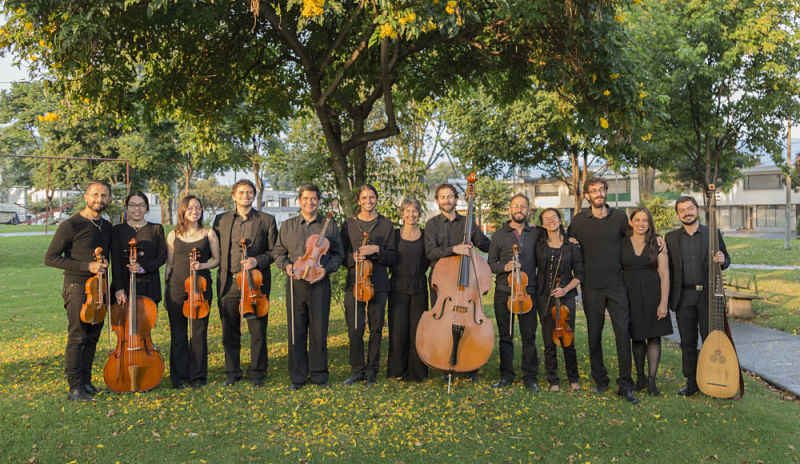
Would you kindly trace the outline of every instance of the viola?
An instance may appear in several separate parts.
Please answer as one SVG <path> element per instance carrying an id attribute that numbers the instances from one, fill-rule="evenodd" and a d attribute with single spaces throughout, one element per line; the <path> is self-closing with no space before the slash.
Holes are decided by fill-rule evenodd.
<path id="1" fill-rule="evenodd" d="M 320 234 L 314 234 L 308 237 L 305 244 L 305 254 L 294 263 L 292 267 L 293 278 L 302 279 L 312 283 L 324 278 L 325 272 L 320 261 L 322 256 L 329 250 L 330 243 L 324 234 L 334 213 L 329 212 L 323 225 Z"/>
<path id="2" fill-rule="evenodd" d="M 117 335 L 117 344 L 114 350 L 110 351 L 104 368 L 104 379 L 109 388 L 116 392 L 139 392 L 149 390 L 157 386 L 163 376 L 164 363 L 158 349 L 153 345 L 150 334 L 156 323 L 157 315 L 157 304 L 149 297 L 137 295 L 135 272 L 130 274 L 127 304 L 114 304 L 111 309 L 110 323 L 113 330 Z M 135 237 L 129 241 L 129 264 L 136 264 L 138 255 Z"/>
<path id="3" fill-rule="evenodd" d="M 512 314 L 523 314 L 527 313 L 532 309 L 533 303 L 531 296 L 526 291 L 528 283 L 528 275 L 519 268 L 519 248 L 515 243 L 513 246 L 513 260 L 514 266 L 508 277 L 508 282 L 511 289 L 511 293 L 508 299 L 507 306 Z"/>
<path id="4" fill-rule="evenodd" d="M 357 302 L 366 302 L 370 301 L 374 298 L 375 292 L 374 287 L 371 281 L 371 277 L 373 270 L 372 264 L 369 260 L 365 259 L 359 262 L 357 259 L 356 264 L 354 290 L 354 295 Z M 366 245 L 369 236 L 368 232 L 364 232 L 361 244 L 361 248 Z"/>
<path id="5" fill-rule="evenodd" d="M 270 302 L 261 291 L 261 286 L 263 282 L 263 276 L 259 270 L 255 269 L 247 269 L 249 270 L 239 272 L 236 277 L 236 281 L 241 293 L 239 305 L 240 316 L 245 319 L 249 319 L 266 316 L 269 312 Z M 242 262 L 248 258 L 247 251 L 246 240 L 241 238 Z"/>
<path id="6" fill-rule="evenodd" d="M 195 267 L 197 260 L 198 253 L 197 248 L 193 248 L 190 254 L 190 261 L 189 265 L 190 271 L 190 276 L 186 278 L 184 282 L 187 298 L 183 305 L 182 311 L 184 316 L 188 319 L 202 319 L 208 316 L 210 308 L 208 301 L 203 297 L 207 287 L 207 280 L 202 276 L 198 276 Z"/>
<path id="7" fill-rule="evenodd" d="M 101 267 L 96 274 L 88 279 L 85 284 L 86 299 L 81 308 L 80 314 L 80 318 L 82 322 L 90 324 L 99 324 L 103 322 L 110 304 L 110 295 L 109 280 L 107 277 L 107 268 Z M 107 264 L 101 247 L 96 247 L 94 254 L 94 261 L 100 263 Z"/>
<path id="8" fill-rule="evenodd" d="M 552 337 L 555 344 L 562 347 L 568 347 L 572 345 L 574 340 L 574 334 L 568 322 L 570 317 L 570 309 L 565 305 L 561 304 L 559 296 L 554 298 L 555 304 L 550 308 L 551 316 L 555 322 Z M 561 287 L 561 278 L 557 276 L 554 283 L 554 287 Z"/>
<path id="9" fill-rule="evenodd" d="M 432 272 L 431 282 L 438 296 L 430 311 L 425 311 L 420 319 L 416 336 L 416 347 L 421 360 L 429 366 L 449 373 L 458 372 L 471 372 L 481 367 L 490 357 L 494 344 L 494 327 L 483 312 L 482 296 L 491 288 L 492 275 L 488 264 L 473 248 L 468 255 L 455 255 L 439 259 Z M 468 176 L 468 210 L 463 244 L 471 244 L 471 234 L 473 223 L 473 212 L 475 173 Z"/>

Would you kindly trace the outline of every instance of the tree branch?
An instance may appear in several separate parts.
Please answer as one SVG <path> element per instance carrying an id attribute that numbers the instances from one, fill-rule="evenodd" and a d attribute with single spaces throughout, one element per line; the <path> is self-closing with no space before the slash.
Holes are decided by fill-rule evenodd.
<path id="1" fill-rule="evenodd" d="M 360 14 L 364 6 L 364 0 L 361 0 L 356 8 L 350 13 L 347 24 L 343 28 L 331 47 L 328 50 L 326 54 L 321 61 L 318 68 L 323 71 L 327 68 L 334 53 L 340 47 L 350 30 L 355 20 Z"/>

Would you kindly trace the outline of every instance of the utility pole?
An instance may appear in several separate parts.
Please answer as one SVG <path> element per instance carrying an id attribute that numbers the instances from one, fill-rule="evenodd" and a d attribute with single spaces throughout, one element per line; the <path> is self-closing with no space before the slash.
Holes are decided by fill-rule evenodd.
<path id="1" fill-rule="evenodd" d="M 786 194 L 785 215 L 786 228 L 785 229 L 785 243 L 784 250 L 791 250 L 791 241 L 792 227 L 793 225 L 791 219 L 791 176 L 787 174 L 785 177 L 785 190 Z M 788 168 L 792 169 L 792 156 L 791 147 L 792 143 L 791 136 L 791 119 L 789 119 L 787 123 L 787 160 Z"/>

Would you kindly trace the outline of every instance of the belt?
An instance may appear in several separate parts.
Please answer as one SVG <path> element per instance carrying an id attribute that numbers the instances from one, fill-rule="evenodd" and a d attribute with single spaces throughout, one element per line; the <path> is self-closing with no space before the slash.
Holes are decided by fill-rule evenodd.
<path id="1" fill-rule="evenodd" d="M 700 292 L 702 292 L 704 288 L 703 285 L 686 285 L 682 286 L 683 289 L 692 290 Z"/>

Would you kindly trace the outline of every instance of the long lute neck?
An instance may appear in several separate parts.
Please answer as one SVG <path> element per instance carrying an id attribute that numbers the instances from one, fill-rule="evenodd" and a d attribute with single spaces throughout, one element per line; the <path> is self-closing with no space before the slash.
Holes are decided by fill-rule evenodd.
<path id="1" fill-rule="evenodd" d="M 719 248 L 718 228 L 716 214 L 716 190 L 713 184 L 709 186 L 709 196 L 708 200 L 709 210 L 708 218 L 709 226 L 709 247 L 708 245 L 709 276 L 708 280 L 710 288 L 708 289 L 709 325 L 709 330 L 719 330 L 724 331 L 725 315 L 726 308 L 725 307 L 724 284 L 722 273 L 721 264 L 715 261 L 714 258 Z"/>

